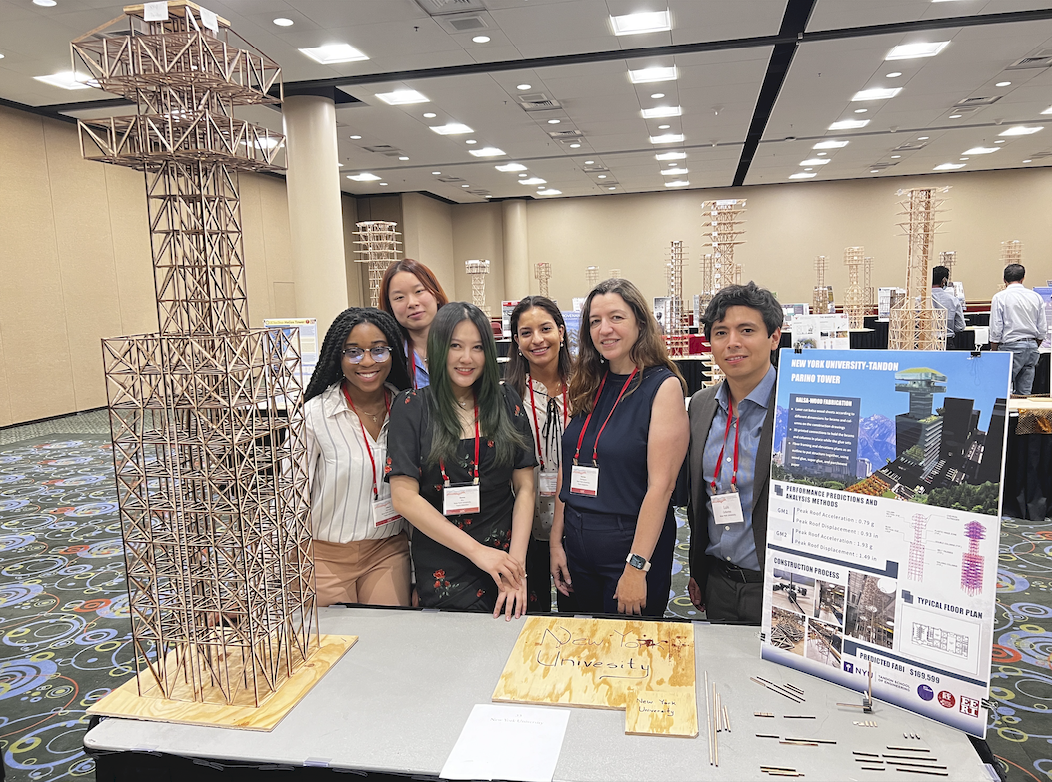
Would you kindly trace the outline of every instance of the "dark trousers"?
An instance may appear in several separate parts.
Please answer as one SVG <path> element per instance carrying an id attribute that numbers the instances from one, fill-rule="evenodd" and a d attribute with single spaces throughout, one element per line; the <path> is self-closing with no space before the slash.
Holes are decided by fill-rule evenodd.
<path id="1" fill-rule="evenodd" d="M 760 625 L 763 599 L 763 580 L 745 584 L 739 579 L 733 579 L 723 573 L 718 560 L 710 557 L 710 566 L 705 593 L 706 616 L 710 622 Z"/>
<path id="2" fill-rule="evenodd" d="M 578 612 L 617 614 L 617 601 L 614 596 L 619 579 L 623 573 L 635 534 L 636 516 L 581 513 L 566 504 L 564 518 L 564 546 Z M 670 506 L 660 536 L 651 558 L 651 570 L 646 574 L 647 588 L 646 605 L 641 612 L 645 616 L 660 617 L 664 615 L 669 599 L 673 553 L 676 540 L 675 520 Z"/>
<path id="3" fill-rule="evenodd" d="M 955 333 L 954 335 L 946 337 L 946 350 L 957 350 L 957 338 Z"/>
<path id="4" fill-rule="evenodd" d="M 537 540 L 531 535 L 527 553 L 526 567 L 528 596 L 527 613 L 531 615 L 551 613 L 552 607 L 551 601 L 552 581 L 550 569 L 550 553 L 548 540 Z M 572 613 L 576 611 L 574 593 L 566 596 L 556 591 L 558 611 L 564 613 Z"/>

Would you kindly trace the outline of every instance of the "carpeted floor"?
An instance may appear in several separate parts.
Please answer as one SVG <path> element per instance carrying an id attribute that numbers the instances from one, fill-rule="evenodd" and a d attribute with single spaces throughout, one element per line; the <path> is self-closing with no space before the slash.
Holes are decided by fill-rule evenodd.
<path id="1" fill-rule="evenodd" d="M 81 746 L 86 707 L 131 677 L 133 666 L 118 518 L 114 498 L 110 445 L 97 416 L 77 421 L 81 434 L 63 433 L 56 422 L 45 430 L 22 430 L 20 442 L 7 430 L 7 445 L 0 446 L 0 748 L 9 780 L 94 779 L 93 763 Z M 1052 720 L 1047 713 L 1052 703 L 1052 557 L 1052 531 L 1044 524 L 1006 520 L 1003 524 L 993 695 L 998 707 L 991 715 L 988 739 L 994 752 L 1009 770 L 1009 780 L 1052 780 Z M 686 520 L 678 514 L 679 542 L 668 614 L 698 619 L 686 595 Z"/>

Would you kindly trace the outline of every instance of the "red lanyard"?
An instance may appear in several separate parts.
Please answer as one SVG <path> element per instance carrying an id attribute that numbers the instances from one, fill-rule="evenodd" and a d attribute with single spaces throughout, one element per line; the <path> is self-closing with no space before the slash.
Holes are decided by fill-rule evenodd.
<path id="1" fill-rule="evenodd" d="M 733 467 L 731 485 L 733 491 L 737 491 L 736 486 L 736 474 L 738 469 L 739 457 L 740 407 L 736 418 L 732 416 L 732 411 L 728 403 L 728 419 L 723 443 L 714 473 L 714 478 L 711 484 L 712 489 L 715 494 L 718 491 L 717 486 L 717 480 L 721 471 L 726 446 L 727 438 L 729 434 L 732 418 L 734 418 L 735 427 L 735 438 L 733 458 Z"/>
<path id="2" fill-rule="evenodd" d="M 638 367 L 635 367 L 622 388 L 611 410 L 597 434 L 593 447 L 592 465 L 597 465 L 597 454 L 598 442 L 605 427 L 638 371 Z M 609 373 L 608 371 L 604 376 L 597 391 L 592 410 L 587 416 L 581 431 L 574 457 L 574 465 L 578 465 L 578 459 L 583 440 L 590 421 L 600 397 Z"/>
<path id="3" fill-rule="evenodd" d="M 372 486 L 374 495 L 374 499 L 378 499 L 378 488 L 375 461 L 367 433 L 361 418 L 357 413 L 354 403 L 347 389 L 346 380 L 341 386 L 343 393 L 348 404 L 358 419 L 361 429 L 363 437 L 370 459 L 372 470 Z M 389 415 L 390 407 L 390 401 L 385 389 L 384 396 L 386 412 Z"/>
<path id="4" fill-rule="evenodd" d="M 533 384 L 532 378 L 528 378 L 527 382 L 530 392 L 531 404 L 537 448 L 537 452 L 541 470 L 544 471 L 544 461 L 542 447 L 540 437 L 540 428 L 538 422 Z M 567 399 L 566 384 L 563 383 L 562 395 L 563 399 L 563 429 L 564 431 L 567 423 L 566 415 L 567 411 Z"/>
<path id="5" fill-rule="evenodd" d="M 480 442 L 479 415 L 479 411 L 476 398 L 474 409 L 474 416 L 475 420 L 474 429 L 474 437 L 475 441 L 474 454 L 474 465 L 473 484 L 479 485 L 479 464 Z M 444 466 L 444 460 L 440 459 L 440 468 L 444 484 L 447 488 L 451 485 Z"/>

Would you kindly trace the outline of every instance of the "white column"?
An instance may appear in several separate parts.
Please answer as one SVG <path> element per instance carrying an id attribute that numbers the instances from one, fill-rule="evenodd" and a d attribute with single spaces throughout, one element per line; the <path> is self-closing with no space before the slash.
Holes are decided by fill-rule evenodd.
<path id="1" fill-rule="evenodd" d="M 529 266 L 529 260 L 527 230 L 527 203 L 522 200 L 507 200 L 502 202 L 504 274 L 504 300 L 517 300 L 523 298 L 531 293 L 531 282 L 532 276 Z"/>
<path id="2" fill-rule="evenodd" d="M 347 282 L 337 144 L 335 104 L 331 99 L 312 95 L 286 96 L 283 105 L 284 127 L 287 138 L 287 186 L 293 271 L 295 286 L 296 313 L 286 313 L 298 317 L 317 317 L 319 334 L 324 334 L 336 315 L 348 306 Z"/>

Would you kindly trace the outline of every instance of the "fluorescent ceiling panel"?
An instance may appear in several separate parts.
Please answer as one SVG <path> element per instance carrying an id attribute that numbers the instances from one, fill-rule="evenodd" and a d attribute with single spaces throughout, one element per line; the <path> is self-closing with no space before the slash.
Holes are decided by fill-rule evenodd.
<path id="1" fill-rule="evenodd" d="M 949 45 L 949 41 L 942 42 L 918 43 L 906 44 L 894 47 L 886 56 L 884 60 L 899 60 L 932 57 L 938 54 Z"/>
<path id="2" fill-rule="evenodd" d="M 673 143 L 679 143 L 684 141 L 685 137 L 683 134 L 670 134 L 672 133 L 655 136 L 650 136 L 649 139 L 650 143 L 654 144 Z"/>
<path id="3" fill-rule="evenodd" d="M 854 102 L 877 100 L 884 100 L 892 98 L 899 94 L 903 88 L 896 87 L 894 88 L 871 88 L 857 92 L 850 100 Z"/>
<path id="4" fill-rule="evenodd" d="M 524 171 L 528 168 L 524 165 L 519 163 L 510 163 L 506 164 L 495 166 L 495 169 L 502 172 L 513 172 Z"/>
<path id="5" fill-rule="evenodd" d="M 682 115 L 682 108 L 678 106 L 671 107 L 667 106 L 662 106 L 642 110 L 642 117 L 645 119 L 650 119 L 670 117 L 677 117 Z"/>
<path id="6" fill-rule="evenodd" d="M 474 132 L 473 129 L 466 125 L 459 123 L 447 123 L 446 125 L 438 126 L 430 126 L 431 130 L 441 135 L 453 135 L 470 133 Z"/>
<path id="7" fill-rule="evenodd" d="M 828 130 L 835 131 L 841 130 L 856 129 L 862 128 L 869 124 L 870 120 L 853 120 L 849 119 L 835 122 L 829 126 Z"/>
<path id="8" fill-rule="evenodd" d="M 375 96 L 389 105 L 403 105 L 430 102 L 428 98 L 416 90 L 408 89 L 402 89 L 386 93 L 379 93 Z"/>
<path id="9" fill-rule="evenodd" d="M 651 12 L 642 12 L 610 17 L 611 23 L 616 36 L 643 34 L 647 33 L 667 31 L 671 30 L 671 21 L 669 9 L 663 11 Z"/>
<path id="10" fill-rule="evenodd" d="M 367 60 L 370 58 L 358 49 L 347 44 L 333 44 L 324 46 L 298 49 L 312 59 L 322 64 L 333 64 Z"/>
<path id="11" fill-rule="evenodd" d="M 644 83 L 652 83 L 673 80 L 677 80 L 677 70 L 676 66 L 665 67 L 661 66 L 655 66 L 642 69 L 634 70 L 629 70 L 630 81 L 635 84 Z"/>
<path id="12" fill-rule="evenodd" d="M 485 148 L 469 150 L 469 154 L 476 157 L 491 157 L 502 156 L 506 154 L 503 150 L 495 147 L 483 147 Z"/>

